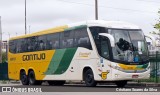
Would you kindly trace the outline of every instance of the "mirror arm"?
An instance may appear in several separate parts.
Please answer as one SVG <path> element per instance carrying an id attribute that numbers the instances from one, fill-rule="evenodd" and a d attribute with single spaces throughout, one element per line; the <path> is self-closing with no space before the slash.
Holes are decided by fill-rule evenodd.
<path id="1" fill-rule="evenodd" d="M 150 35 L 146 34 L 145 33 L 145 37 L 150 38 L 152 41 L 152 46 L 155 47 L 156 45 L 156 41 L 154 37 Z"/>

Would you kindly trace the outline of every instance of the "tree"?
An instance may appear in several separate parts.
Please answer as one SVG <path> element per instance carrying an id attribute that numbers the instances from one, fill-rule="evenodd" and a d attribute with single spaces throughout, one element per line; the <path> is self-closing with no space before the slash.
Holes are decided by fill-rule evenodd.
<path id="1" fill-rule="evenodd" d="M 153 31 L 152 34 L 159 35 L 160 38 L 160 11 L 159 9 L 158 14 L 159 17 L 155 25 L 154 26 L 154 27 L 158 32 Z"/>
<path id="2" fill-rule="evenodd" d="M 6 62 L 7 60 L 7 56 L 6 52 L 2 52 L 2 62 Z"/>

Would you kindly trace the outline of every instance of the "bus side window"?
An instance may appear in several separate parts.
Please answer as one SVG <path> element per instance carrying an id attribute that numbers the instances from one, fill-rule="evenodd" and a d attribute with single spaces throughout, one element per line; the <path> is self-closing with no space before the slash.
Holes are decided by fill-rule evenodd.
<path id="1" fill-rule="evenodd" d="M 41 35 L 43 36 L 39 36 L 38 39 L 39 50 L 46 50 L 46 35 Z"/>
<path id="2" fill-rule="evenodd" d="M 29 42 L 29 38 L 25 38 L 24 49 L 25 47 L 24 52 L 28 52 L 29 50 L 28 51 Z"/>
<path id="3" fill-rule="evenodd" d="M 82 28 L 74 30 L 75 32 L 74 46 L 75 47 L 82 47 L 92 50 L 92 48 L 89 37 L 87 32 L 87 28 Z"/>
<path id="4" fill-rule="evenodd" d="M 18 53 L 22 52 L 21 47 L 21 40 L 23 39 L 18 39 L 20 40 L 16 40 L 16 53 Z"/>
<path id="5" fill-rule="evenodd" d="M 46 48 L 47 50 L 51 50 L 52 48 L 52 42 L 51 41 L 47 39 L 46 42 Z"/>
<path id="6" fill-rule="evenodd" d="M 16 53 L 16 44 L 14 39 L 13 41 L 9 41 L 9 51 L 12 53 Z"/>
<path id="7" fill-rule="evenodd" d="M 26 42 L 27 52 L 37 51 L 35 49 L 35 40 L 34 42 L 35 37 L 30 37 L 26 39 Z"/>
<path id="8" fill-rule="evenodd" d="M 96 27 L 98 26 L 94 27 L 91 27 L 89 28 L 94 39 L 95 41 L 98 37 L 99 33 L 107 33 L 109 32 L 105 29 L 107 28 L 101 27 Z"/>
<path id="9" fill-rule="evenodd" d="M 70 31 L 65 31 L 61 33 L 60 38 L 60 43 L 61 41 L 60 45 L 60 48 L 72 48 L 73 47 L 74 33 L 72 30 L 68 30 Z"/>
<path id="10" fill-rule="evenodd" d="M 46 49 L 48 50 L 55 49 L 59 49 L 59 39 L 60 33 L 54 33 L 52 34 L 47 34 L 46 37 Z"/>
<path id="11" fill-rule="evenodd" d="M 24 52 L 26 52 L 25 48 L 26 50 L 25 43 L 25 39 L 21 39 L 21 45 L 20 43 L 21 53 Z"/>

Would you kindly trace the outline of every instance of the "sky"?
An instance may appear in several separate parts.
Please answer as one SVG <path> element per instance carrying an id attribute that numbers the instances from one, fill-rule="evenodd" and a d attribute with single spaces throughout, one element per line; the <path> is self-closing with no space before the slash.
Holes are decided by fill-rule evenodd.
<path id="1" fill-rule="evenodd" d="M 92 20 L 96 19 L 95 18 L 95 8 L 94 6 L 95 0 L 27 0 L 27 33 L 31 33 L 50 28 L 57 26 L 74 23 L 81 21 Z M 154 31 L 153 25 L 155 24 L 158 19 L 158 11 L 160 8 L 160 1 L 158 0 L 98 0 L 99 20 L 116 21 L 125 21 L 137 25 L 142 29 L 145 34 L 147 34 L 150 32 Z M 2 25 L 3 40 L 6 40 L 10 37 L 12 37 L 20 35 L 24 35 L 25 31 L 25 12 L 24 10 L 25 6 L 24 1 L 26 0 L 0 0 L 0 14 L 2 22 L 1 21 Z"/>

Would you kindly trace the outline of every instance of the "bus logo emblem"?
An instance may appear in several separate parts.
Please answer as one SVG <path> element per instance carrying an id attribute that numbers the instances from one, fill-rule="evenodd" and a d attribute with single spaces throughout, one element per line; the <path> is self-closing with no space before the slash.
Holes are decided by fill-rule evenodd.
<path id="1" fill-rule="evenodd" d="M 102 71 L 101 76 L 103 80 L 107 79 L 107 74 L 110 72 L 103 72 Z"/>

